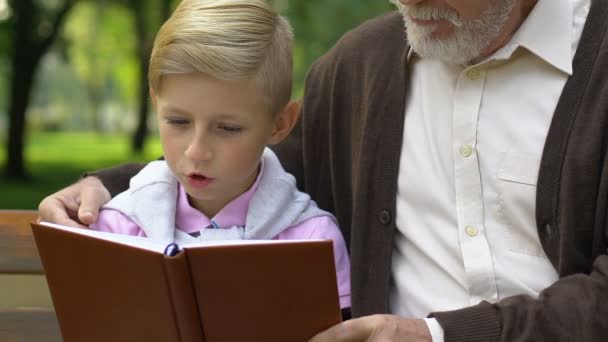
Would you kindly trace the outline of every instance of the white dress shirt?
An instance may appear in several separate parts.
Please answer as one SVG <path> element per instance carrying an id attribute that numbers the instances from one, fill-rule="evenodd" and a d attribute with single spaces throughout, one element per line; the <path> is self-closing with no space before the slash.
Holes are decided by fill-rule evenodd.
<path id="1" fill-rule="evenodd" d="M 410 60 L 410 85 L 407 96 L 404 131 L 399 173 L 396 220 L 397 230 L 392 261 L 393 284 L 390 294 L 391 312 L 404 317 L 425 317 L 431 312 L 457 309 L 477 304 L 482 300 L 494 302 L 513 295 L 524 294 L 534 297 L 558 279 L 558 275 L 542 249 L 538 236 L 535 218 L 536 183 L 543 147 L 553 114 L 565 83 L 572 72 L 572 62 L 590 6 L 590 0 L 540 0 L 507 45 L 483 61 L 473 66 L 451 65 L 414 56 Z M 443 331 L 435 319 L 426 319 L 435 341 L 443 341 Z"/>

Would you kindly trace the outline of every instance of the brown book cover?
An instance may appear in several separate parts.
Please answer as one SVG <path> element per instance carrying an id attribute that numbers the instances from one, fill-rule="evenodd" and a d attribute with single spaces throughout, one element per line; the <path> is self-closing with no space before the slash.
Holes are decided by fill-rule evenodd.
<path id="1" fill-rule="evenodd" d="M 32 229 L 45 272 L 64 341 L 120 341 L 293 342 L 306 341 L 315 334 L 341 321 L 332 245 L 331 241 L 249 240 L 180 246 L 180 251 L 172 257 L 164 253 L 166 246 L 156 244 L 148 239 L 59 226 L 46 223 L 32 223 Z"/>

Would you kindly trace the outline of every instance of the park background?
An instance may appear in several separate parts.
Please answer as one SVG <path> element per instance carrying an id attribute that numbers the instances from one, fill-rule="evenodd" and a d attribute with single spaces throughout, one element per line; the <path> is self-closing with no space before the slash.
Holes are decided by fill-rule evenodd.
<path id="1" fill-rule="evenodd" d="M 110 166 L 127 161 L 146 161 L 158 158 L 161 154 L 153 110 L 149 102 L 146 74 L 148 60 L 156 32 L 180 1 L 176 0 L 0 0 L 0 143 L 0 209 L 34 209 L 45 196 L 75 181 L 83 172 Z M 342 34 L 368 19 L 393 9 L 388 0 L 270 0 L 271 4 L 292 23 L 295 35 L 294 66 L 294 99 L 301 98 L 304 77 L 312 62 L 332 47 Z"/>

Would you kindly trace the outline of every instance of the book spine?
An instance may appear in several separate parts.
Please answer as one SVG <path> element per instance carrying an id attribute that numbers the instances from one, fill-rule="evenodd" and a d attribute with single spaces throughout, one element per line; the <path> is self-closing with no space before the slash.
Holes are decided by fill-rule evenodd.
<path id="1" fill-rule="evenodd" d="M 165 256 L 165 266 L 170 297 L 173 304 L 173 312 L 177 328 L 181 342 L 205 342 L 199 311 L 186 256 L 183 251 L 174 256 Z"/>

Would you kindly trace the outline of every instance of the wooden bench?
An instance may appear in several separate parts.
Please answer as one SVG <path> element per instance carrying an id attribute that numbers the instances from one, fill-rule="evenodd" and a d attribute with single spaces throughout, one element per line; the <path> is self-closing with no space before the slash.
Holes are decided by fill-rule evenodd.
<path id="1" fill-rule="evenodd" d="M 45 278 L 29 223 L 36 220 L 37 212 L 33 210 L 0 210 L 0 341 L 7 342 L 57 342 L 62 341 L 58 323 L 53 308 Z"/>

